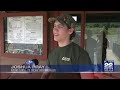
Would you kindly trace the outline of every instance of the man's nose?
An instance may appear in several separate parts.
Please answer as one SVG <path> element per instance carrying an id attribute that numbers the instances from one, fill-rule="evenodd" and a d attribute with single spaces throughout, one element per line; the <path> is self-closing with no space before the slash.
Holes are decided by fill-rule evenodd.
<path id="1" fill-rule="evenodd" d="M 54 26 L 53 31 L 58 31 L 58 29 L 59 28 L 55 27 Z"/>

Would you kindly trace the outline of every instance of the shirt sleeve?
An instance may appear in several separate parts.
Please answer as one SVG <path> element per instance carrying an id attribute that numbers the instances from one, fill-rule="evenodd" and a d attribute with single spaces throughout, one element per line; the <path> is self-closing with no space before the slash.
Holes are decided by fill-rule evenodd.
<path id="1" fill-rule="evenodd" d="M 83 50 L 80 52 L 79 59 L 79 71 L 85 72 L 89 72 L 90 70 L 90 72 L 93 71 L 93 66 L 90 58 L 88 53 L 86 52 L 88 51 Z"/>
<path id="2" fill-rule="evenodd" d="M 86 52 L 88 51 L 83 50 L 85 51 L 81 51 L 80 53 L 79 60 L 79 64 L 87 65 L 91 65 L 91 63 L 92 65 L 91 60 L 88 53 Z"/>

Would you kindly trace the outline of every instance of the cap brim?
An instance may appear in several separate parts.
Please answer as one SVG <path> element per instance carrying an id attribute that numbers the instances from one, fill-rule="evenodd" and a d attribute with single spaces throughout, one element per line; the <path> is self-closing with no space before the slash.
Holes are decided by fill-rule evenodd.
<path id="1" fill-rule="evenodd" d="M 48 20 L 48 22 L 52 23 L 56 21 L 56 18 L 52 17 L 51 16 Z"/>

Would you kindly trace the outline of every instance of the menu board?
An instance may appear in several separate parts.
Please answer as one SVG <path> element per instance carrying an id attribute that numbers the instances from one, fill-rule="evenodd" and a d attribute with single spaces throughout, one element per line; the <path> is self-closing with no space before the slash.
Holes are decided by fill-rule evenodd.
<path id="1" fill-rule="evenodd" d="M 8 43 L 14 43 L 29 44 L 43 44 L 43 16 L 17 16 L 13 17 L 7 17 L 7 39 Z"/>

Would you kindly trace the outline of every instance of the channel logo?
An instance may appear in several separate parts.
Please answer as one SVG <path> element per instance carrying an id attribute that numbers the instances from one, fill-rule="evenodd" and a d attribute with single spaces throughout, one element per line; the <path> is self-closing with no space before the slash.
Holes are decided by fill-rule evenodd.
<path id="1" fill-rule="evenodd" d="M 104 67 L 104 72 L 113 72 L 114 70 L 114 61 L 112 60 L 105 60 L 104 62 L 104 66 L 103 69 Z"/>

